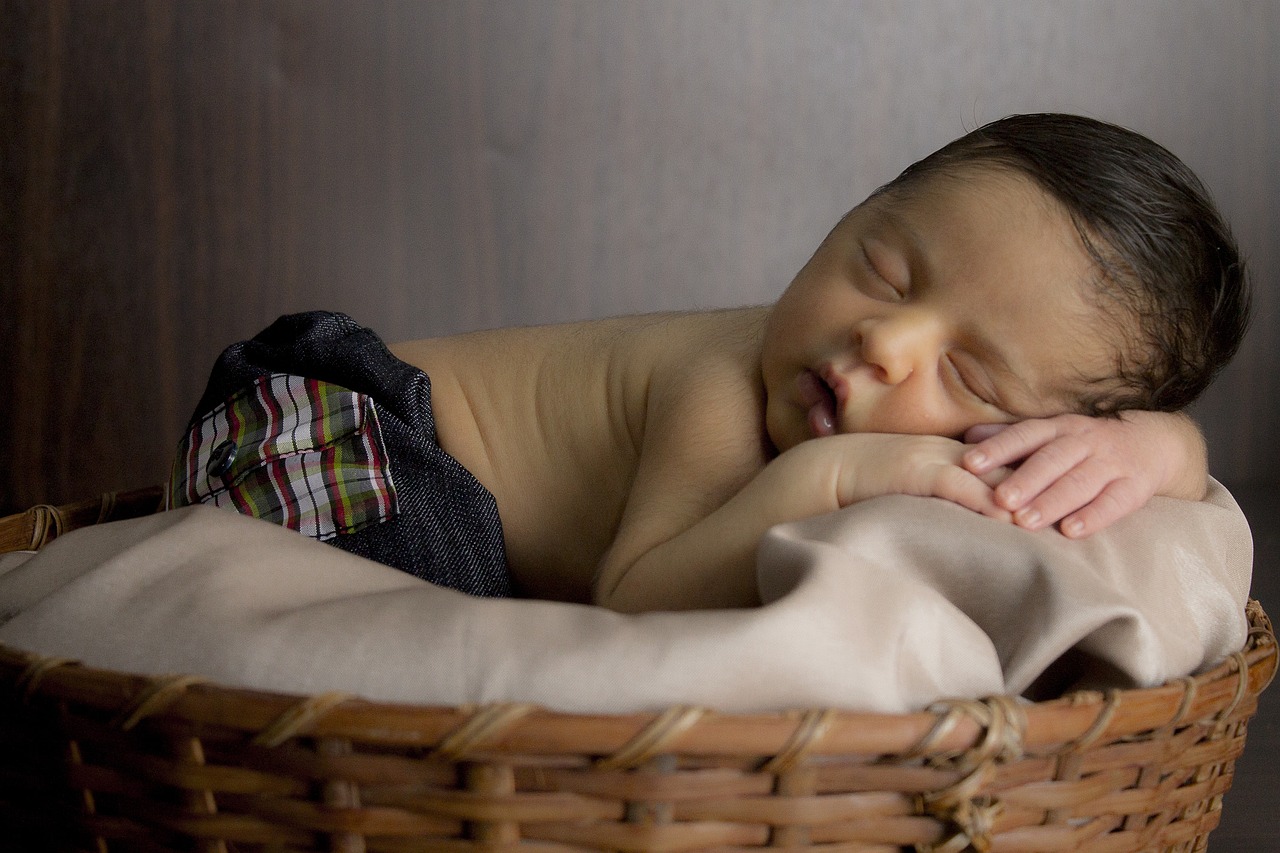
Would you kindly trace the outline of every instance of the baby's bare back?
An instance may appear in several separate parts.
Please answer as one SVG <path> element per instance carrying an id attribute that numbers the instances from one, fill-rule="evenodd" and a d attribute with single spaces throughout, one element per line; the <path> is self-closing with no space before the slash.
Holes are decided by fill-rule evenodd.
<path id="1" fill-rule="evenodd" d="M 708 493 L 729 492 L 762 464 L 758 366 L 759 334 L 765 308 L 676 315 L 648 315 L 557 326 L 505 329 L 393 345 L 395 355 L 425 371 L 432 381 L 433 410 L 442 447 L 472 472 L 495 496 L 503 524 L 508 558 L 515 581 L 524 593 L 535 597 L 589 601 L 593 578 L 617 531 L 630 494 L 647 426 L 665 400 L 695 398 L 706 415 L 690 428 L 723 430 L 725 448 L 751 448 L 750 458 L 726 467 L 726 484 L 707 483 Z"/>

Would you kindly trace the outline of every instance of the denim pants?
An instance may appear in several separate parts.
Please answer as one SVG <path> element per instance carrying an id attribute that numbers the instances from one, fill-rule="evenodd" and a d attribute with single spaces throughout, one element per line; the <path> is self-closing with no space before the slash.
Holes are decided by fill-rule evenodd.
<path id="1" fill-rule="evenodd" d="M 283 316 L 253 339 L 231 345 L 218 358 L 180 449 L 170 493 L 171 506 L 207 501 L 281 523 L 355 554 L 389 565 L 431 582 L 481 596 L 513 595 L 496 501 L 490 492 L 438 444 L 428 375 L 393 356 L 377 335 L 343 314 L 319 311 Z"/>

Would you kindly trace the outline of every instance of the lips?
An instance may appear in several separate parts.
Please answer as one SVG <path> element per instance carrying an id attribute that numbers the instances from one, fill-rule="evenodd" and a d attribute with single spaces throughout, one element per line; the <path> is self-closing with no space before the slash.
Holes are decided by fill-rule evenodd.
<path id="1" fill-rule="evenodd" d="M 816 437 L 833 435 L 837 430 L 837 397 L 831 386 L 813 371 L 804 371 L 797 380 L 799 395 L 799 401 L 802 407 L 807 408 L 807 420 L 811 433 Z"/>

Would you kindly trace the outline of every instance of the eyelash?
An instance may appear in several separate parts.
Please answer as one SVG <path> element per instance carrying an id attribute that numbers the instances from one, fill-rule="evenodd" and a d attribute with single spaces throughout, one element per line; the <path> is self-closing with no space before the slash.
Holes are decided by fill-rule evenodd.
<path id="1" fill-rule="evenodd" d="M 904 292 L 894 285 L 881 273 L 872 260 L 865 246 L 863 244 L 860 248 L 860 253 L 864 268 L 894 294 L 894 298 L 898 300 L 903 300 L 907 296 Z"/>
<path id="2" fill-rule="evenodd" d="M 968 395 L 988 406 L 995 406 L 997 405 L 976 389 L 975 386 L 965 379 L 965 374 L 959 368 L 950 356 L 946 356 L 948 370 Z"/>

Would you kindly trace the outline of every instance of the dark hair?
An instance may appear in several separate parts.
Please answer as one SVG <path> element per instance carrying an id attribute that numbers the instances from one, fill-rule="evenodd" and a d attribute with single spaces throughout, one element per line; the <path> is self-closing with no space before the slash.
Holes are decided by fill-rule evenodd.
<path id="1" fill-rule="evenodd" d="M 1249 322 L 1250 296 L 1245 268 L 1228 226 L 1199 179 L 1173 154 L 1144 136 L 1118 126 L 1079 116 L 1048 113 L 1010 116 L 974 130 L 909 167 L 876 194 L 913 185 L 919 181 L 970 164 L 1010 168 L 1029 177 L 1065 206 L 1100 273 L 1099 296 L 1124 311 L 1123 323 L 1137 318 L 1138 334 L 1126 333 L 1138 346 L 1119 348 L 1115 375 L 1097 383 L 1098 394 L 1082 401 L 1082 409 L 1095 414 L 1131 409 L 1178 411 L 1199 396 L 1237 351 Z"/>

